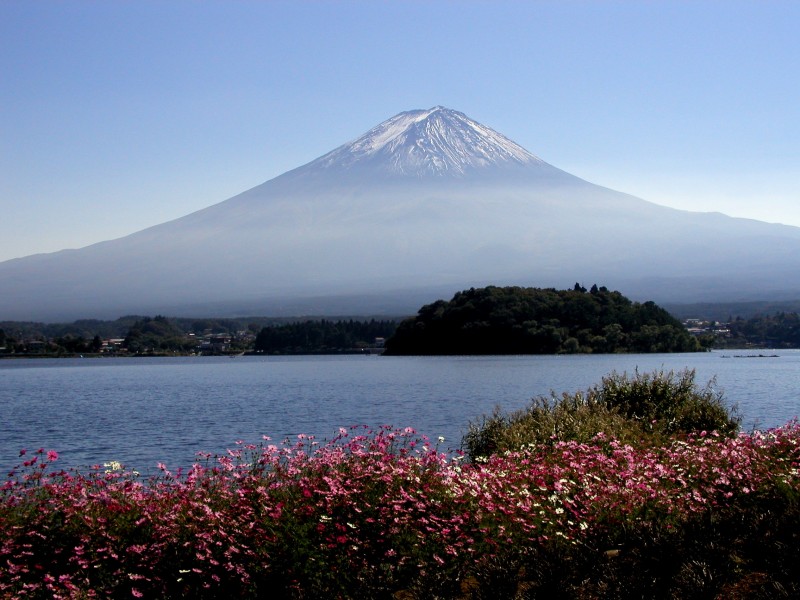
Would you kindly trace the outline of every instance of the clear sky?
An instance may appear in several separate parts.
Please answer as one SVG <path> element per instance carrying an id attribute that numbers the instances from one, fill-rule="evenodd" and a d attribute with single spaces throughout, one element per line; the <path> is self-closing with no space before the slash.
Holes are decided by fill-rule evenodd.
<path id="1" fill-rule="evenodd" d="M 423 1 L 162 1 L 0 0 L 0 260 L 85 245 L 131 233 L 214 204 L 322 155 L 398 112 L 442 104 L 493 128 L 554 165 L 590 181 L 672 207 L 800 225 L 800 1 L 529 1 L 525 2 Z"/>

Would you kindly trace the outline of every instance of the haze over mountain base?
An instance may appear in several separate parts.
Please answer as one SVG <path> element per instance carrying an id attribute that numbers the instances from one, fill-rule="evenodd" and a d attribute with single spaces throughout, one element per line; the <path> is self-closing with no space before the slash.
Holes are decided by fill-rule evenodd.
<path id="1" fill-rule="evenodd" d="M 214 206 L 128 236 L 79 249 L 0 262 L 0 320 L 63 320 L 92 317 L 114 318 L 123 314 L 218 315 L 409 314 L 420 305 L 470 287 L 509 285 L 565 288 L 576 282 L 602 284 L 635 299 L 661 302 L 737 301 L 800 298 L 800 228 L 670 209 L 590 183 L 551 166 L 503 136 L 457 112 L 439 107 L 399 114 L 325 156 Z"/>

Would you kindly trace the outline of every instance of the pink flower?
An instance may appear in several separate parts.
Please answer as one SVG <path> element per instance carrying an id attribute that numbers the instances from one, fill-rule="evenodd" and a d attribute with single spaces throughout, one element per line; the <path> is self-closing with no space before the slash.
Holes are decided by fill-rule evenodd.
<path id="1" fill-rule="evenodd" d="M 57 452 L 53 450 L 49 450 L 47 453 L 47 457 L 48 461 L 52 462 L 58 460 L 59 456 Z"/>

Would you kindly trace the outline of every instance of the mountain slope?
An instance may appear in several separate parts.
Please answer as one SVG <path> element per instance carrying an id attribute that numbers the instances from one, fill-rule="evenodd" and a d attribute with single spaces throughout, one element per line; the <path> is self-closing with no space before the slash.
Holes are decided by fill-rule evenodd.
<path id="1" fill-rule="evenodd" d="M 659 301 L 744 300 L 800 293 L 800 228 L 670 209 L 590 183 L 553 167 L 498 133 L 457 112 L 439 107 L 398 114 L 356 139 L 311 162 L 214 206 L 129 236 L 79 249 L 0 262 L 0 319 L 49 319 L 113 317 L 129 313 L 205 314 L 414 312 L 419 304 L 464 287 L 509 284 L 564 287 L 580 281 L 621 289 L 628 296 Z"/>

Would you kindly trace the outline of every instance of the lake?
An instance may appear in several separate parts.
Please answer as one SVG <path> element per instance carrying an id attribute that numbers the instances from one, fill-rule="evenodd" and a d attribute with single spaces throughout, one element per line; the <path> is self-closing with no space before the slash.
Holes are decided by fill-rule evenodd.
<path id="1" fill-rule="evenodd" d="M 697 354 L 447 357 L 401 357 L 361 356 L 124 358 L 0 360 L 0 468 L 7 469 L 18 463 L 19 449 L 53 448 L 60 453 L 59 466 L 81 468 L 114 460 L 150 474 L 159 461 L 171 468 L 191 465 L 197 451 L 221 453 L 241 440 L 258 444 L 264 435 L 279 441 L 303 433 L 329 440 L 341 427 L 356 425 L 411 427 L 435 440 L 444 436 L 443 448 L 458 448 L 467 426 L 498 406 L 505 410 L 522 409 L 533 396 L 585 390 L 609 373 L 695 368 L 700 386 L 716 376 L 716 388 L 722 390 L 728 403 L 738 403 L 743 429 L 776 427 L 800 414 L 800 350 L 760 351 L 731 350 Z"/>

